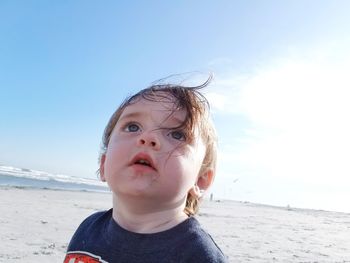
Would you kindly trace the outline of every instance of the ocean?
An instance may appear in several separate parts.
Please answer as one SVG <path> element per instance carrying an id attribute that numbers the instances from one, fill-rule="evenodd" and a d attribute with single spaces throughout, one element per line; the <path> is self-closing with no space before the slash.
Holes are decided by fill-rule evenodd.
<path id="1" fill-rule="evenodd" d="M 97 192 L 109 192 L 109 189 L 106 183 L 104 183 L 96 179 L 83 178 L 65 175 L 55 174 L 51 174 L 46 172 L 33 170 L 25 168 L 18 168 L 7 166 L 0 166 L 0 186 L 27 188 L 51 189 L 56 190 L 88 191 Z"/>

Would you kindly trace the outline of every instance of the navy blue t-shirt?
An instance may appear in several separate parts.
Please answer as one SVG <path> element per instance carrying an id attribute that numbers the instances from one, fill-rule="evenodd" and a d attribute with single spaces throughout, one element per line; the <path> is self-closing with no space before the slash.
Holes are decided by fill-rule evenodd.
<path id="1" fill-rule="evenodd" d="M 66 257 L 64 263 L 90 262 L 127 263 L 137 263 L 174 262 L 178 263 L 185 262 L 209 262 L 218 263 L 227 262 L 227 259 L 208 233 L 203 230 L 197 220 L 193 216 L 178 225 L 168 230 L 151 234 L 143 234 L 131 232 L 120 227 L 112 218 L 112 209 L 108 211 L 95 213 L 84 220 L 75 233 L 68 247 Z"/>

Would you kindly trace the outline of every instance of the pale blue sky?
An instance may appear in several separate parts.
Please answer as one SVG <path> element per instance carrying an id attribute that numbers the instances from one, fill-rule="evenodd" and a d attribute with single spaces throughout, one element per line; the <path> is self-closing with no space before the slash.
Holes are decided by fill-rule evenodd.
<path id="1" fill-rule="evenodd" d="M 349 93 L 350 37 L 350 1 L 146 1 L 138 3 L 109 1 L 0 1 L 0 164 L 84 177 L 95 177 L 100 140 L 105 124 L 117 105 L 128 95 L 145 87 L 155 80 L 172 74 L 193 71 L 214 72 L 215 80 L 206 92 L 213 105 L 213 116 L 220 138 L 220 158 L 216 184 L 211 190 L 219 197 L 274 204 L 350 211 L 350 206 L 340 201 L 350 197 L 347 192 L 350 174 L 348 160 L 350 143 L 348 138 L 349 124 L 347 118 Z"/>

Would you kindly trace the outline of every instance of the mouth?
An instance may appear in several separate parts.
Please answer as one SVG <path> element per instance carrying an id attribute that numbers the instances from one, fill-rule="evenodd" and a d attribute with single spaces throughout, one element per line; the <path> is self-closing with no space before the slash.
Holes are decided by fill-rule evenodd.
<path id="1" fill-rule="evenodd" d="M 152 159 L 148 154 L 140 153 L 133 158 L 130 164 L 131 165 L 140 165 L 152 168 L 154 170 L 156 170 L 155 166 Z"/>

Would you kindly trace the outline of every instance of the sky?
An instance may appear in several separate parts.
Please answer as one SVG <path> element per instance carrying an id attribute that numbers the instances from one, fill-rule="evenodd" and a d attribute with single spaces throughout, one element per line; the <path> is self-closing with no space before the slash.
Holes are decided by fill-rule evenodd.
<path id="1" fill-rule="evenodd" d="M 173 74 L 192 72 L 203 77 L 211 71 L 215 78 L 205 92 L 211 104 L 213 118 L 219 137 L 218 168 L 214 184 L 210 191 L 214 194 L 214 198 L 229 199 L 275 205 L 350 212 L 350 190 L 350 117 L 350 32 L 349 1 L 288 0 L 284 1 L 137 1 L 30 1 L 4 0 L 0 4 L 0 164 L 80 177 L 95 178 L 101 137 L 108 119 L 123 99 L 157 80 Z"/>

